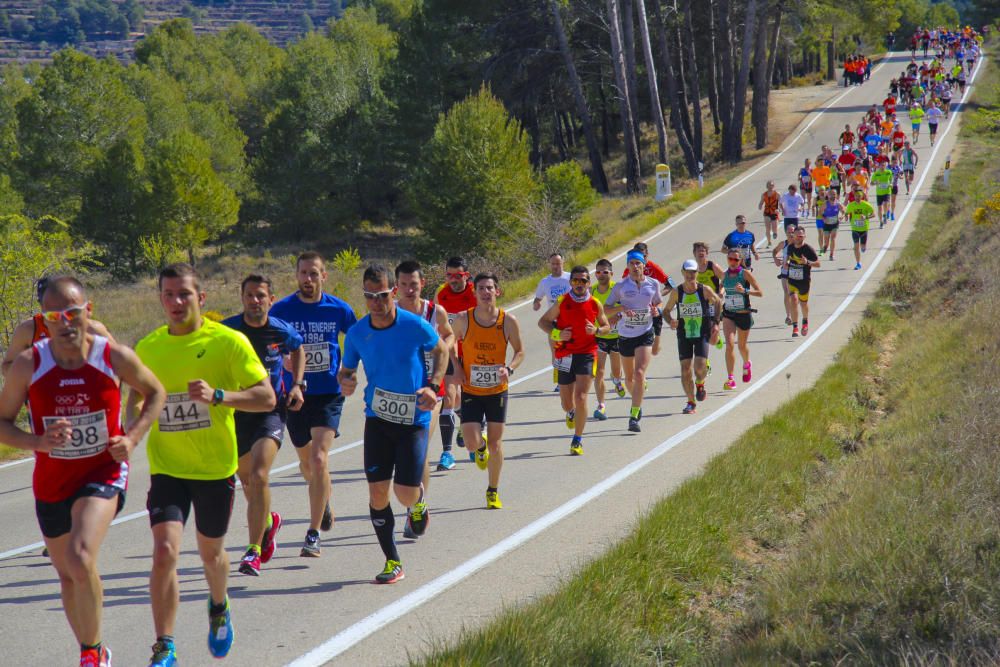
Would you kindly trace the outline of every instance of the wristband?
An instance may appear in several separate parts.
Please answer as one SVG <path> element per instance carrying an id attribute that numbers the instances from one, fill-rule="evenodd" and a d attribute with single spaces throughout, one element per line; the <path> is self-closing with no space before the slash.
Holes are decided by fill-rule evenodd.
<path id="1" fill-rule="evenodd" d="M 550 334 L 550 338 L 556 342 L 561 342 L 561 338 L 560 338 L 562 330 L 554 327 L 553 328 Z"/>
<path id="2" fill-rule="evenodd" d="M 220 388 L 216 388 L 214 391 L 212 401 L 212 405 L 216 406 L 222 403 L 225 397 L 224 390 Z"/>
<path id="3" fill-rule="evenodd" d="M 507 372 L 508 372 L 508 376 L 512 376 L 514 372 L 515 368 L 514 370 L 511 366 L 506 366 Z"/>

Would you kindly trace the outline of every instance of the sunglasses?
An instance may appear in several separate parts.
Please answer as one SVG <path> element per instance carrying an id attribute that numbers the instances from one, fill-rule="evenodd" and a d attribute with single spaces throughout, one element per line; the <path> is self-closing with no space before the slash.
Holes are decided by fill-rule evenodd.
<path id="1" fill-rule="evenodd" d="M 585 285 L 589 283 L 589 279 L 585 278 L 572 278 L 570 282 L 574 286 Z"/>
<path id="2" fill-rule="evenodd" d="M 610 275 L 612 271 L 608 270 L 595 270 L 594 274 L 599 275 Z"/>
<path id="3" fill-rule="evenodd" d="M 467 272 L 464 271 L 460 272 L 446 272 L 446 277 L 449 279 L 455 279 L 469 276 L 470 274 Z"/>
<path id="4" fill-rule="evenodd" d="M 383 290 L 385 291 L 373 292 L 363 291 L 363 295 L 366 300 L 388 300 L 392 294 L 392 290 Z"/>
<path id="5" fill-rule="evenodd" d="M 740 262 L 742 260 L 738 257 L 728 257 L 728 262 L 731 264 L 736 264 Z"/>
<path id="6" fill-rule="evenodd" d="M 58 322 L 61 320 L 70 323 L 77 321 L 89 306 L 89 302 L 82 305 L 71 307 L 63 310 L 51 311 L 44 311 L 41 313 L 44 320 L 48 322 Z"/>

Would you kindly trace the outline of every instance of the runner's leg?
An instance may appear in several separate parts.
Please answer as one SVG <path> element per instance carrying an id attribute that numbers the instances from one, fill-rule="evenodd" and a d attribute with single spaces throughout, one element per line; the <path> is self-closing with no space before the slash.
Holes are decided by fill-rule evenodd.
<path id="1" fill-rule="evenodd" d="M 179 587 L 177 573 L 177 561 L 181 546 L 184 524 L 179 521 L 166 521 L 152 525 L 153 541 L 153 562 L 150 577 L 150 596 L 156 636 L 173 635 L 179 601 Z"/>
<path id="2" fill-rule="evenodd" d="M 271 438 L 265 437 L 259 439 L 254 443 L 250 452 L 239 459 L 238 475 L 247 501 L 247 519 L 249 535 L 249 544 L 260 546 L 267 526 L 270 510 L 269 472 L 278 451 L 278 444 Z"/>

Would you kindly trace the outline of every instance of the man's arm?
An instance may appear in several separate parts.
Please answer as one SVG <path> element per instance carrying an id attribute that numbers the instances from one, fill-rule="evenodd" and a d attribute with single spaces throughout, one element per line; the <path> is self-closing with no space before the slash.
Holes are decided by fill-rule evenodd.
<path id="1" fill-rule="evenodd" d="M 512 369 L 518 368 L 523 361 L 525 355 L 521 339 L 519 325 L 515 317 L 508 312 L 504 319 L 504 332 L 512 349 L 514 354 L 508 366 Z M 508 377 L 506 367 L 501 369 L 501 373 L 504 377 Z"/>
<path id="2" fill-rule="evenodd" d="M 67 442 L 71 432 L 70 421 L 62 419 L 49 426 L 43 436 L 38 436 L 23 430 L 16 425 L 16 420 L 27 397 L 30 380 L 33 370 L 33 360 L 30 352 L 23 351 L 13 359 L 8 371 L 0 397 L 0 442 L 12 447 L 32 451 L 48 451 L 59 445 Z"/>
<path id="3" fill-rule="evenodd" d="M 304 403 L 304 398 L 301 385 L 305 374 L 306 357 L 304 351 L 301 346 L 289 353 L 289 363 L 291 370 L 293 381 L 293 385 L 289 390 L 286 400 L 286 404 L 289 409 L 293 411 L 299 411 Z"/>
<path id="4" fill-rule="evenodd" d="M 5 352 L 2 363 L 2 372 L 5 377 L 17 357 L 31 346 L 31 341 L 33 337 L 34 327 L 34 321 L 30 319 L 18 324 L 11 337 L 9 346 Z"/>
<path id="5" fill-rule="evenodd" d="M 244 389 L 236 391 L 225 391 L 223 400 L 218 404 L 223 406 L 246 412 L 268 412 L 274 409 L 277 401 L 269 381 L 269 377 L 265 377 L 256 383 Z M 188 390 L 191 400 L 210 405 L 213 401 L 215 389 L 203 380 L 199 379 L 189 382 Z"/>
<path id="6" fill-rule="evenodd" d="M 116 462 L 128 461 L 133 450 L 150 429 L 166 402 L 166 391 L 153 373 L 144 365 L 130 348 L 111 342 L 111 362 L 116 374 L 131 388 L 130 394 L 139 394 L 142 398 L 142 407 L 137 416 L 126 420 L 126 433 L 121 436 L 113 436 L 109 442 L 109 452 Z"/>
<path id="7" fill-rule="evenodd" d="M 451 325 L 448 320 L 447 313 L 443 307 L 435 306 L 434 314 L 436 326 L 439 335 L 445 343 L 446 351 L 450 353 L 455 346 L 456 337 Z"/>
<path id="8" fill-rule="evenodd" d="M 608 319 L 605 314 L 603 305 L 598 300 L 596 304 L 598 308 L 598 313 L 597 322 L 598 326 L 595 332 L 590 332 L 595 334 L 604 335 L 610 333 L 611 327 Z"/>

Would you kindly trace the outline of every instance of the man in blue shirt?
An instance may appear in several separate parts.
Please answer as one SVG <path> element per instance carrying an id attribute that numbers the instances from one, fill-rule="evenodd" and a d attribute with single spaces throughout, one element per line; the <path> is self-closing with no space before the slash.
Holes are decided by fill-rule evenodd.
<path id="1" fill-rule="evenodd" d="M 323 257 L 318 253 L 310 251 L 300 254 L 296 262 L 297 291 L 274 304 L 270 314 L 287 322 L 302 336 L 305 367 L 304 403 L 300 411 L 289 413 L 287 424 L 290 438 L 299 458 L 301 471 L 308 484 L 310 511 L 310 521 L 301 555 L 307 557 L 320 557 L 319 529 L 329 531 L 333 524 L 333 513 L 330 505 L 331 485 L 328 470 L 328 452 L 339 432 L 339 424 L 344 400 L 337 378 L 340 356 L 339 335 L 347 332 L 358 320 L 347 302 L 323 292 L 323 285 L 328 278 Z M 285 379 L 290 385 L 293 378 L 286 368 Z"/>
<path id="2" fill-rule="evenodd" d="M 883 139 L 877 132 L 873 131 L 866 136 L 864 140 L 865 147 L 868 155 L 873 156 L 879 155 L 880 151 L 880 147 L 883 141 Z"/>
<path id="3" fill-rule="evenodd" d="M 722 245 L 722 252 L 725 254 L 732 249 L 740 252 L 745 268 L 750 269 L 752 263 L 751 256 L 755 259 L 759 260 L 759 255 L 756 249 L 755 242 L 755 235 L 751 232 L 747 230 L 747 217 L 741 214 L 736 216 L 736 229 L 728 234 L 725 238 Z"/>
<path id="4" fill-rule="evenodd" d="M 263 275 L 250 274 L 241 282 L 242 313 L 224 320 L 224 324 L 245 334 L 268 373 L 277 401 L 274 411 L 264 413 L 234 412 L 238 452 L 238 473 L 247 501 L 248 547 L 239 567 L 239 572 L 258 577 L 262 565 L 270 561 L 276 547 L 275 537 L 282 522 L 280 514 L 270 510 L 269 471 L 283 440 L 286 418 L 286 408 L 296 412 L 303 404 L 302 390 L 305 358 L 301 348 L 302 338 L 289 324 L 268 315 L 274 299 L 272 281 Z M 293 378 L 290 386 L 285 383 L 282 364 L 285 357 L 289 358 Z"/>
<path id="5" fill-rule="evenodd" d="M 426 458 L 430 420 L 447 366 L 448 350 L 444 341 L 424 318 L 398 308 L 393 298 L 394 276 L 383 265 L 375 264 L 365 270 L 363 278 L 364 295 L 369 313 L 346 334 L 344 358 L 338 377 L 344 396 L 351 396 L 356 388 L 358 362 L 364 362 L 367 382 L 364 392 L 366 422 L 364 433 L 364 465 L 369 488 L 370 517 L 378 540 L 386 559 L 385 567 L 375 578 L 374 583 L 395 583 L 404 577 L 393 533 L 395 523 L 389 497 L 390 483 L 397 498 L 406 507 L 416 534 L 422 534 L 429 519 L 421 482 Z M 432 353 L 431 376 L 425 364 L 425 352 Z"/>

